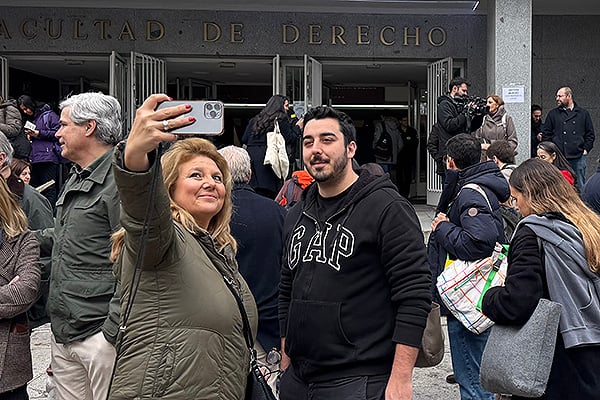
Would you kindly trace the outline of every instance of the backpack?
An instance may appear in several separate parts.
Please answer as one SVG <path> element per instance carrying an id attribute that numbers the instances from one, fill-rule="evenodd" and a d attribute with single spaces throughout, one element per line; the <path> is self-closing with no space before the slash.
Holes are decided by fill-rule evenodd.
<path id="1" fill-rule="evenodd" d="M 391 135 L 387 131 L 385 127 L 385 121 L 383 121 L 381 125 L 382 127 L 382 132 L 374 147 L 374 153 L 377 158 L 385 160 L 392 158 L 393 154 L 393 143 Z"/>

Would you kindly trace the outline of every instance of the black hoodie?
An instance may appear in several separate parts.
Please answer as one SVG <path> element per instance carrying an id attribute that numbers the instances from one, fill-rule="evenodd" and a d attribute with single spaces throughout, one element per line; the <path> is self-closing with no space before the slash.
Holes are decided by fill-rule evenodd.
<path id="1" fill-rule="evenodd" d="M 359 178 L 342 201 L 337 212 L 325 221 L 319 221 L 315 216 L 318 185 L 312 185 L 304 191 L 302 201 L 290 210 L 285 222 L 284 235 L 286 245 L 280 288 L 279 317 L 282 336 L 286 337 L 286 353 L 290 356 L 296 375 L 309 382 L 350 376 L 383 374 L 390 373 L 397 343 L 415 347 L 420 346 L 422 334 L 431 302 L 429 288 L 431 281 L 420 224 L 413 208 L 407 200 L 400 196 L 388 176 L 376 177 L 368 171 L 361 171 Z"/>

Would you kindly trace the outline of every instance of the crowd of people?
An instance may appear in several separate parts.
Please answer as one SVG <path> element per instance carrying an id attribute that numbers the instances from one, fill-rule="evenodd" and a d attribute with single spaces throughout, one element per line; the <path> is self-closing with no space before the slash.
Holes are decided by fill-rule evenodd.
<path id="1" fill-rule="evenodd" d="M 536 157 L 516 166 L 517 137 L 514 123 L 498 95 L 488 95 L 483 112 L 468 98 L 468 82 L 457 77 L 438 101 L 438 114 L 428 145 L 444 184 L 427 244 L 414 208 L 407 200 L 412 175 L 401 176 L 397 187 L 385 171 L 410 159 L 419 138 L 406 119 L 382 118 L 373 138 L 377 164 L 357 165 L 357 129 L 348 115 L 326 105 L 310 109 L 300 119 L 290 118 L 289 99 L 276 94 L 248 125 L 240 146 L 218 148 L 208 139 L 180 137 L 170 131 L 196 122 L 193 117 L 178 118 L 192 107 L 184 103 L 156 111 L 166 94 L 150 95 L 137 111 L 126 141 L 122 141 L 121 108 L 116 98 L 99 93 L 76 94 L 60 103 L 60 116 L 28 96 L 1 102 L 0 125 L 0 237 L 0 281 L 0 356 L 9 362 L 0 363 L 0 399 L 27 399 L 27 381 L 31 379 L 30 328 L 49 320 L 51 329 L 51 370 L 58 400 L 151 398 L 180 399 L 245 399 L 251 360 L 256 361 L 274 396 L 285 399 L 411 399 L 413 370 L 433 300 L 439 303 L 447 320 L 453 372 L 448 381 L 458 383 L 461 399 L 493 399 L 496 395 L 485 390 L 479 380 L 480 361 L 490 332 L 473 333 L 448 311 L 435 288 L 435 280 L 452 260 L 474 261 L 489 256 L 497 243 L 511 243 L 505 286 L 488 289 L 483 298 L 482 312 L 498 324 L 519 326 L 528 320 L 541 297 L 555 300 L 581 317 L 577 344 L 572 344 L 571 322 L 562 322 L 556 337 L 556 350 L 544 399 L 592 399 L 600 388 L 595 372 L 600 362 L 600 313 L 585 310 L 599 305 L 600 231 L 598 174 L 585 185 L 585 158 L 594 145 L 594 134 L 588 112 L 574 104 L 570 87 L 557 92 L 557 106 L 542 123 L 541 110 L 532 108 L 532 143 L 536 141 Z M 593 278 L 585 289 L 545 269 L 545 257 L 532 223 L 563 236 L 579 250 L 580 269 Z M 304 170 L 287 173 L 287 183 L 263 162 L 268 145 L 267 135 L 275 130 L 283 136 L 291 162 L 298 147 Z M 556 292 L 588 293 L 588 298 L 569 298 Z M 36 187 L 53 180 L 56 185 L 40 194 Z M 66 162 L 73 164 L 68 179 L 60 176 Z M 388 138 L 393 152 L 383 153 Z"/>

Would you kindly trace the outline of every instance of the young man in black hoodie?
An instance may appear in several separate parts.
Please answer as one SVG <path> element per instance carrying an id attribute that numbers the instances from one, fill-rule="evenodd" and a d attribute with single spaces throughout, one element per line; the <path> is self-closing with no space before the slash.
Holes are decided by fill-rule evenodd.
<path id="1" fill-rule="evenodd" d="M 302 142 L 304 164 L 316 182 L 303 192 L 302 200 L 289 211 L 284 228 L 285 249 L 280 288 L 279 314 L 283 354 L 281 365 L 286 371 L 281 377 L 280 396 L 282 400 L 311 399 L 316 400 L 354 398 L 358 394 L 365 399 L 412 399 L 412 372 L 431 303 L 429 288 L 431 282 L 421 228 L 416 213 L 408 201 L 400 196 L 388 176 L 374 176 L 366 170 L 353 171 L 352 160 L 356 151 L 356 130 L 348 116 L 329 107 L 315 107 L 305 115 Z"/>

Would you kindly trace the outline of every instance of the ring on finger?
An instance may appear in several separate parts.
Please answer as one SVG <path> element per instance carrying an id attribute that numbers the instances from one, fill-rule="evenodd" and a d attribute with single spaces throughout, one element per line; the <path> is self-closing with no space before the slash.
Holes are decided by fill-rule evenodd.
<path id="1" fill-rule="evenodd" d="M 169 121 L 167 120 L 162 120 L 163 129 L 166 133 L 169 129 Z"/>

